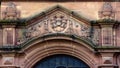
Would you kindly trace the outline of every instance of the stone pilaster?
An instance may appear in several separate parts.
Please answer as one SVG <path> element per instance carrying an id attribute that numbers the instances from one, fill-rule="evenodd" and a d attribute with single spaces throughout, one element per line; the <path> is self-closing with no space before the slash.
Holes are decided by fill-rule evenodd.
<path id="1" fill-rule="evenodd" d="M 15 26 L 13 25 L 4 25 L 2 26 L 3 30 L 3 45 L 14 45 L 15 43 Z M 9 37 L 9 38 L 8 39 L 8 37 Z M 9 39 L 10 39 L 10 40 L 9 41 Z"/>
<path id="2" fill-rule="evenodd" d="M 101 31 L 101 39 L 100 37 L 101 41 L 101 46 L 98 46 L 102 49 L 98 50 L 100 53 L 102 57 L 101 56 L 102 62 L 99 66 L 98 68 L 118 68 L 117 63 L 116 65 L 113 61 L 113 58 L 114 52 L 108 48 L 111 48 L 115 46 L 114 37 L 115 34 L 114 29 L 114 24 L 117 22 L 115 20 L 111 19 L 101 19 L 103 20 L 99 20 L 97 23 L 100 25 Z"/>
<path id="3" fill-rule="evenodd" d="M 102 41 L 102 46 L 112 46 L 113 44 L 113 32 L 112 34 L 113 28 L 112 30 L 113 25 L 107 24 L 109 25 L 103 24 L 100 26 L 102 27 L 101 30 L 101 34 L 102 38 L 101 36 L 102 40 L 101 43 Z"/>
<path id="4" fill-rule="evenodd" d="M 104 46 L 114 46 L 114 39 L 113 35 L 114 31 L 113 33 L 113 27 L 115 23 L 115 21 L 111 19 L 104 19 L 98 22 L 100 24 L 101 30 L 101 45 Z"/>

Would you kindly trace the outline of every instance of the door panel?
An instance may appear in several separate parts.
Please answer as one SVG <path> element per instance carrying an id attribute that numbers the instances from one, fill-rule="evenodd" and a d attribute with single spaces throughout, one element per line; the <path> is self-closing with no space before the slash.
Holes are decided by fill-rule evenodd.
<path id="1" fill-rule="evenodd" d="M 71 56 L 65 55 L 55 55 L 47 57 L 35 64 L 33 68 L 90 68 L 87 64 L 83 62 L 83 61 Z"/>

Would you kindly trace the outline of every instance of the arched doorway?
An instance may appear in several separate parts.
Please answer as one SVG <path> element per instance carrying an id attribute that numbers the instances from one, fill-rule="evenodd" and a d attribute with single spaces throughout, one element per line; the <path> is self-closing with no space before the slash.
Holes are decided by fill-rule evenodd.
<path id="1" fill-rule="evenodd" d="M 88 65 L 81 60 L 76 58 L 72 56 L 60 54 L 59 55 L 55 55 L 47 57 L 36 63 L 33 67 L 34 68 L 90 68 Z"/>

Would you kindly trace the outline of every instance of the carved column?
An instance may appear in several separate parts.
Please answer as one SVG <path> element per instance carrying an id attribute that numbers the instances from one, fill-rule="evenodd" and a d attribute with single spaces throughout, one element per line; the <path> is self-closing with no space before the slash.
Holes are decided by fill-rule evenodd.
<path id="1" fill-rule="evenodd" d="M 114 62 L 113 60 L 114 54 L 113 50 L 111 50 L 109 49 L 114 47 L 114 31 L 113 33 L 114 29 L 113 27 L 116 22 L 116 21 L 109 19 L 105 19 L 103 20 L 102 20 L 98 22 L 96 22 L 100 25 L 101 29 L 101 46 L 99 46 L 100 48 L 100 50 L 98 50 L 100 53 L 102 57 L 100 58 L 102 58 L 102 62 L 99 67 L 100 68 L 118 68 L 118 67 Z"/>
<path id="2" fill-rule="evenodd" d="M 114 19 L 115 15 L 115 11 L 112 6 L 112 3 L 110 2 L 107 2 L 103 3 L 103 5 L 98 13 L 100 14 L 98 15 L 100 19 L 101 20 L 98 20 L 99 25 L 100 23 L 101 29 L 101 42 L 103 47 L 104 45 L 107 46 L 105 45 L 110 46 L 114 44 L 113 39 L 114 39 L 113 34 L 114 36 L 113 31 L 113 26 L 115 22 Z"/>

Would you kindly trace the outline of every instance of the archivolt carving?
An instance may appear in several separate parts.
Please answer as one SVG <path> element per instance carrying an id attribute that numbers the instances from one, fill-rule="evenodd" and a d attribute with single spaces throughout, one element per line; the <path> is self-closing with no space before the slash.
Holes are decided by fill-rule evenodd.
<path id="1" fill-rule="evenodd" d="M 82 37 L 88 38 L 89 37 L 90 27 L 84 23 L 80 21 L 75 20 L 75 19 L 68 15 L 62 12 L 58 11 L 54 12 L 53 14 L 49 15 L 42 19 L 39 19 L 41 20 L 34 22 L 37 23 L 30 26 L 26 29 L 26 39 L 28 39 L 33 38 L 38 36 L 42 36 L 46 34 L 57 33 L 62 33 L 76 35 Z"/>

